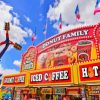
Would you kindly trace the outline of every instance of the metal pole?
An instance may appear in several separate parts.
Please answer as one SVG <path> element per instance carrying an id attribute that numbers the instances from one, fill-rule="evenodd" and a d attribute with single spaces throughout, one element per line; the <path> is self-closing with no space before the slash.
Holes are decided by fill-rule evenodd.
<path id="1" fill-rule="evenodd" d="M 15 87 L 13 87 L 12 91 L 12 95 L 11 100 L 12 100 L 16 99 L 14 98 L 15 96 L 15 92 L 14 94 L 15 90 Z"/>

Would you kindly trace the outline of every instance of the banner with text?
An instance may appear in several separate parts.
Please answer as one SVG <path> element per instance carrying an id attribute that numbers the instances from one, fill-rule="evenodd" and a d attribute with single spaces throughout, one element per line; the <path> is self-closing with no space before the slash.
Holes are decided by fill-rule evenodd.
<path id="1" fill-rule="evenodd" d="M 30 75 L 30 83 L 28 84 L 33 85 L 37 85 L 41 86 L 42 85 L 47 85 L 45 86 L 49 85 L 62 84 L 62 85 L 65 84 L 69 84 L 73 83 L 72 71 L 72 67 L 68 67 L 66 68 L 61 68 L 52 70 L 48 70 L 35 72 L 31 72 Z"/>
<path id="2" fill-rule="evenodd" d="M 4 85 L 2 86 L 26 86 L 27 84 L 27 75 L 25 74 L 20 74 L 22 73 L 13 75 L 5 76 L 4 76 L 2 84 Z"/>
<path id="3" fill-rule="evenodd" d="M 79 79 L 80 83 L 83 82 L 81 83 L 86 82 L 90 82 L 88 83 L 93 82 L 100 82 L 100 62 L 98 61 L 99 62 L 94 62 L 86 64 L 83 64 L 79 65 L 79 69 L 78 67 L 79 71 Z"/>
<path id="4" fill-rule="evenodd" d="M 95 44 L 98 44 L 96 38 L 94 38 L 95 34 L 93 34 L 94 30 L 94 26 L 90 27 L 86 27 L 77 29 L 75 29 L 68 31 L 65 32 L 57 35 L 53 37 L 48 39 L 39 45 L 37 47 L 37 64 L 36 69 L 46 69 L 51 68 L 49 69 L 56 67 L 64 65 L 67 65 L 76 63 L 89 61 L 93 59 L 98 59 L 99 55 L 98 56 L 98 51 L 99 47 Z"/>

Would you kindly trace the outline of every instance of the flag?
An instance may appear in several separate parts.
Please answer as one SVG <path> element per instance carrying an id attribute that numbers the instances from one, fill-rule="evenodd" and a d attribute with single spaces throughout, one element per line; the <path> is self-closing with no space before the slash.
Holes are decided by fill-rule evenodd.
<path id="1" fill-rule="evenodd" d="M 47 33 L 47 21 L 44 26 L 43 33 L 45 36 Z"/>
<path id="2" fill-rule="evenodd" d="M 62 29 L 62 16 L 60 12 L 59 21 L 59 29 Z"/>
<path id="3" fill-rule="evenodd" d="M 34 33 L 32 37 L 32 40 L 33 42 L 36 38 L 36 27 Z"/>
<path id="4" fill-rule="evenodd" d="M 2 78 L 2 74 L 0 74 L 0 83 L 1 85 Z"/>
<path id="5" fill-rule="evenodd" d="M 80 18 L 79 8 L 77 4 L 75 11 L 76 19 L 79 20 Z"/>
<path id="6" fill-rule="evenodd" d="M 100 12 L 100 0 L 97 0 L 94 12 L 94 15 L 99 12 Z"/>
<path id="7" fill-rule="evenodd" d="M 34 34 L 32 37 L 32 41 L 36 40 L 35 39 Z"/>

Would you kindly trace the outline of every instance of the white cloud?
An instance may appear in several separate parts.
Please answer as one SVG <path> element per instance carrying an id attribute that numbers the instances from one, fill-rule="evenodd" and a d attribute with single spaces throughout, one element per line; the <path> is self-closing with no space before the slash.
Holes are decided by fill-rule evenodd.
<path id="1" fill-rule="evenodd" d="M 0 74 L 7 75 L 19 73 L 17 70 L 13 69 L 4 69 L 0 63 Z"/>
<path id="2" fill-rule="evenodd" d="M 17 60 L 16 60 L 12 63 L 15 65 L 19 67 L 21 66 L 21 61 Z"/>
<path id="3" fill-rule="evenodd" d="M 20 21 L 17 17 L 13 17 L 13 25 L 18 26 L 16 25 L 20 25 Z"/>
<path id="4" fill-rule="evenodd" d="M 13 12 L 12 12 L 14 16 L 18 18 L 19 16 L 17 13 Z"/>
<path id="5" fill-rule="evenodd" d="M 25 18 L 27 22 L 31 22 L 30 18 L 24 15 L 24 19 Z"/>
<path id="6" fill-rule="evenodd" d="M 5 36 L 4 25 L 5 22 L 10 22 L 10 29 L 9 33 L 10 39 L 11 40 L 20 44 L 21 43 L 22 44 L 26 44 L 26 42 L 24 38 L 28 38 L 26 37 L 31 36 L 31 34 L 27 32 L 30 32 L 23 29 L 25 28 L 21 28 L 21 26 L 22 26 L 20 22 L 19 15 L 17 13 L 13 12 L 13 7 L 12 7 L 8 5 L 2 1 L 0 1 L 0 42 L 5 40 Z M 32 30 L 28 28 L 26 29 L 29 30 L 32 32 Z"/>
<path id="7" fill-rule="evenodd" d="M 30 37 L 32 36 L 33 32 L 32 30 L 28 28 L 24 28 L 26 32 L 27 32 Z"/>
<path id="8" fill-rule="evenodd" d="M 59 5 L 57 0 L 56 0 L 54 5 L 57 5 L 55 6 L 51 6 L 50 4 L 49 9 L 47 15 L 47 17 L 51 20 L 49 21 L 54 21 L 54 20 L 58 21 L 60 13 L 62 14 L 62 18 L 63 22 L 68 23 L 70 23 L 70 25 L 68 26 L 63 25 L 63 29 L 62 30 L 64 31 L 68 29 L 74 28 L 80 26 L 82 26 L 82 24 L 77 24 L 75 16 L 75 10 L 77 3 L 79 6 L 79 8 L 81 17 L 81 21 L 84 21 L 85 23 L 85 25 L 95 24 L 99 22 L 100 22 L 100 13 L 98 13 L 98 14 L 94 16 L 93 13 L 95 6 L 96 1 L 94 0 L 87 0 L 89 1 L 85 0 L 84 1 L 82 0 L 60 0 Z M 57 29 L 58 29 L 58 24 L 56 23 L 58 22 L 54 23 L 53 27 Z"/>

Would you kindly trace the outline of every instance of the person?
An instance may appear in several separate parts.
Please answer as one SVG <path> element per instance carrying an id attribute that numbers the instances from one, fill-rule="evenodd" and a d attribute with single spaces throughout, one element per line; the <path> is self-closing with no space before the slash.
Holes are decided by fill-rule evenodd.
<path id="1" fill-rule="evenodd" d="M 62 100 L 62 99 L 61 95 L 58 95 L 58 100 Z"/>
<path id="2" fill-rule="evenodd" d="M 4 100 L 4 96 L 3 95 L 1 100 Z"/>
<path id="3" fill-rule="evenodd" d="M 33 98 L 31 93 L 30 95 L 29 93 L 29 100 L 37 100 Z"/>
<path id="4" fill-rule="evenodd" d="M 63 100 L 67 100 L 65 96 L 64 95 Z"/>
<path id="5" fill-rule="evenodd" d="M 27 94 L 25 94 L 24 99 L 24 100 L 28 100 L 28 98 Z"/>

